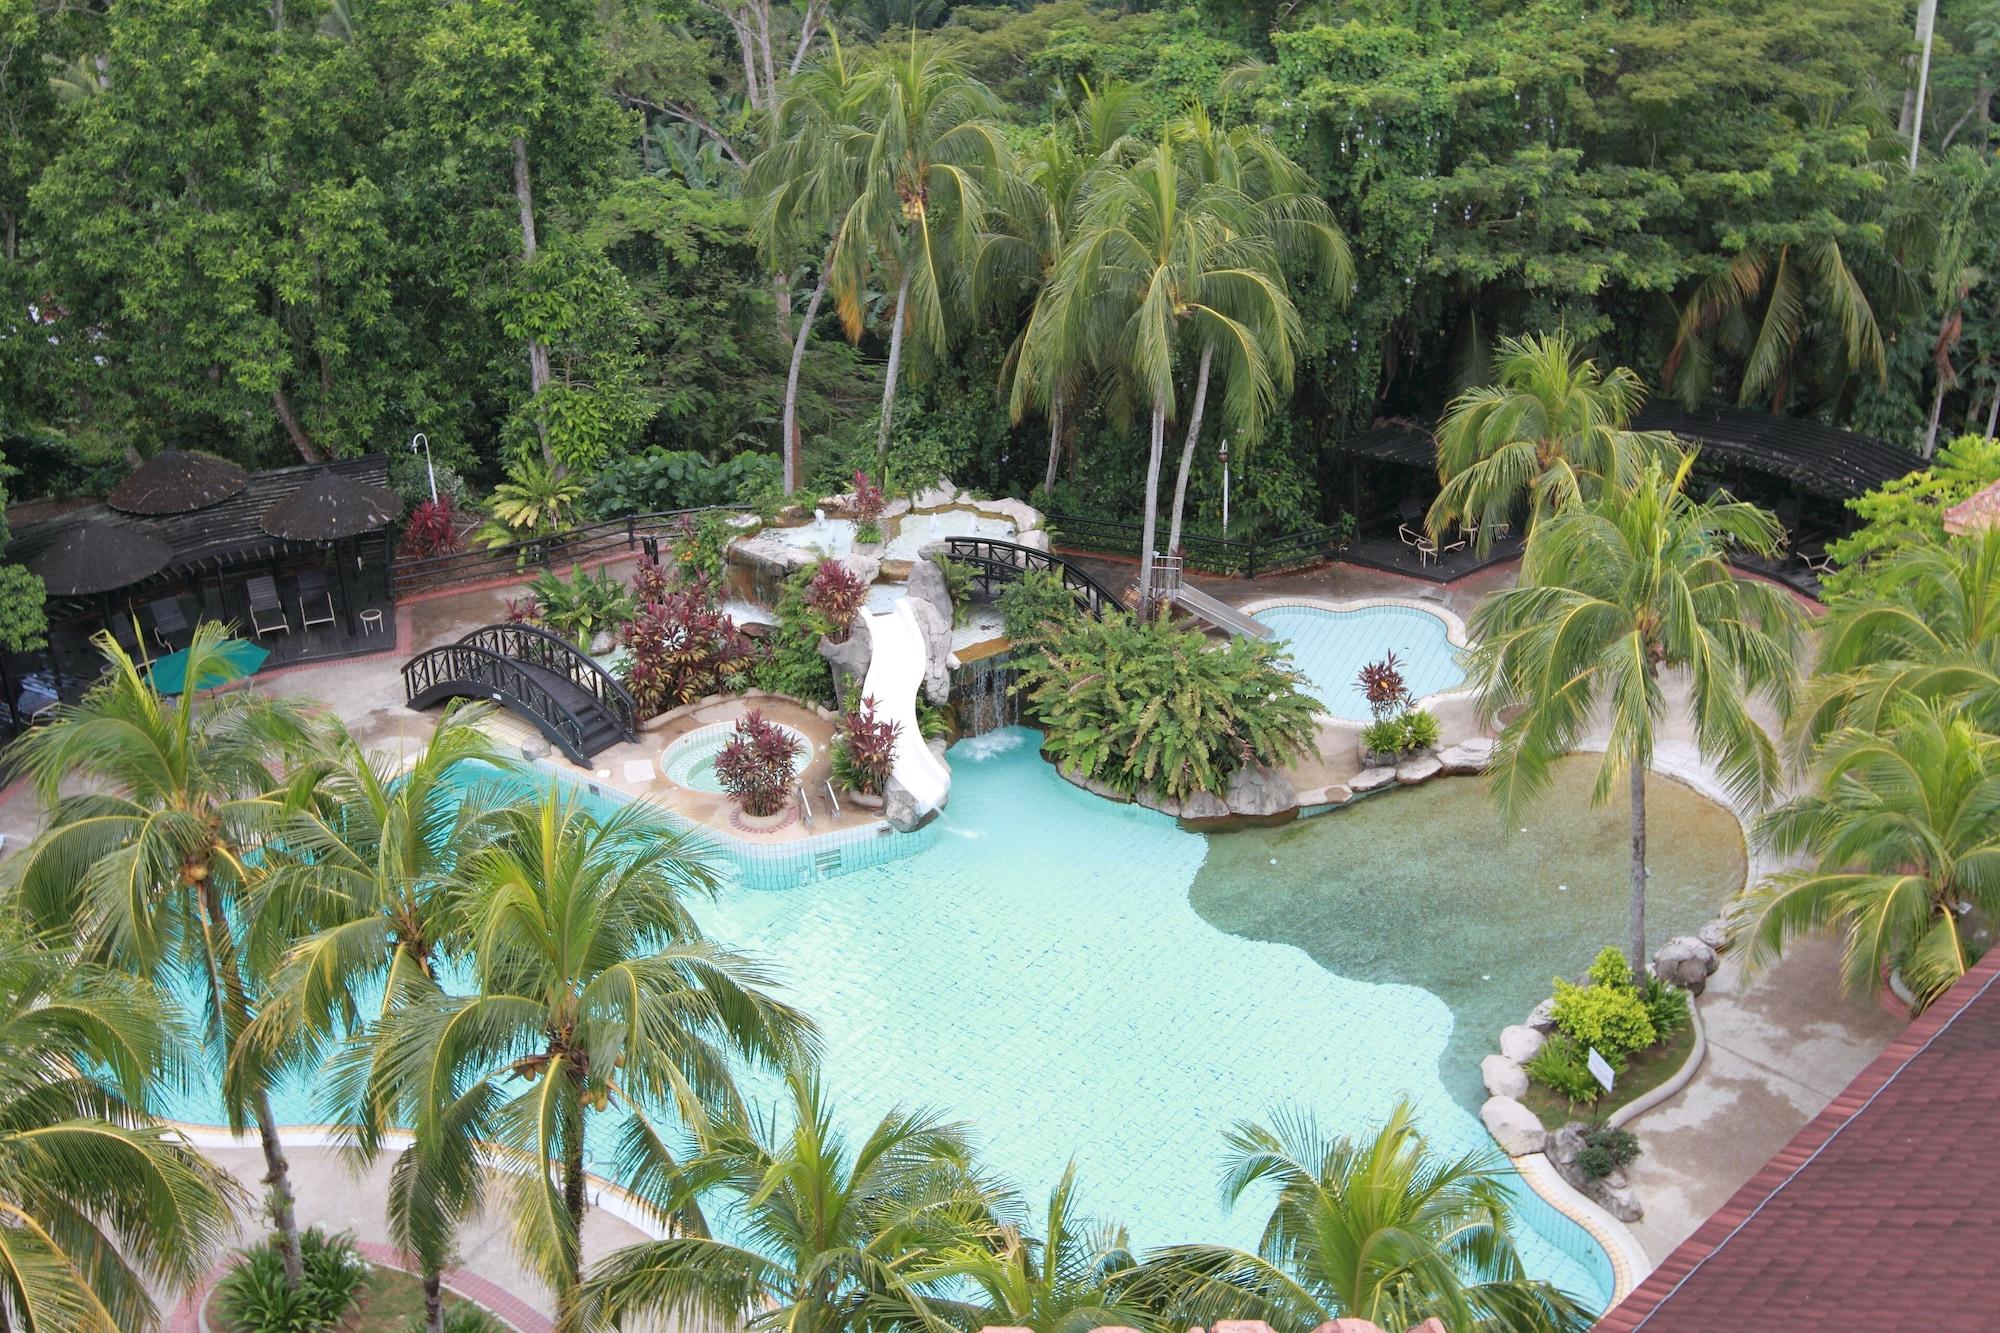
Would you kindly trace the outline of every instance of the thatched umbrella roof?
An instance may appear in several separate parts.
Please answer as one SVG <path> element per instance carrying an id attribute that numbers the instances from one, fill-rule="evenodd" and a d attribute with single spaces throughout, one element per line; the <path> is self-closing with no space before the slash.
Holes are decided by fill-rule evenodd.
<path id="1" fill-rule="evenodd" d="M 167 515 L 187 513 L 213 505 L 243 490 L 249 480 L 246 472 L 235 464 L 206 453 L 169 449 L 146 461 L 112 490 L 106 500 L 115 509 L 139 515 Z"/>
<path id="2" fill-rule="evenodd" d="M 167 544 L 144 532 L 119 524 L 90 520 L 60 533 L 48 547 L 27 562 L 27 567 L 41 577 L 50 596 L 67 597 L 100 594 L 137 583 L 164 567 L 172 555 Z"/>
<path id="3" fill-rule="evenodd" d="M 338 540 L 383 527 L 397 518 L 403 507 L 398 496 L 387 488 L 330 472 L 323 472 L 305 482 L 297 491 L 274 505 L 260 520 L 265 532 L 287 540 L 319 542 Z"/>

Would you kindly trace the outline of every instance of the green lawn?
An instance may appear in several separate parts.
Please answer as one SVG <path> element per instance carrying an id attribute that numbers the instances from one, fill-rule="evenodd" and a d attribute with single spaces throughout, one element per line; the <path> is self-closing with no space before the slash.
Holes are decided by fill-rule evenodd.
<path id="1" fill-rule="evenodd" d="M 1593 1104 L 1573 1104 L 1541 1084 L 1531 1081 L 1528 1093 L 1520 1100 L 1535 1112 L 1547 1129 L 1554 1130 L 1573 1120 L 1597 1122 L 1668 1080 L 1685 1064 L 1694 1046 L 1694 1030 L 1691 1022 L 1669 1039 L 1630 1058 L 1623 1073 L 1616 1078 L 1616 1089 Z"/>
<path id="2" fill-rule="evenodd" d="M 418 1277 L 375 1263 L 357 1311 L 339 1325 L 341 1333 L 401 1333 L 406 1328 L 420 1328 L 424 1307 L 422 1286 Z M 220 1333 L 231 1333 L 232 1327 L 218 1314 L 216 1293 L 210 1292 L 204 1314 L 208 1327 Z M 446 1311 L 474 1304 L 447 1291 Z"/>

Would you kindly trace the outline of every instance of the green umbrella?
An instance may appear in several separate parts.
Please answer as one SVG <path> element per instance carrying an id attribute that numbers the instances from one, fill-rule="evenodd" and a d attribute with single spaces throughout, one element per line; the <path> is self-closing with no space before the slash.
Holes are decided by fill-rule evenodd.
<path id="1" fill-rule="evenodd" d="M 269 656 L 269 650 L 252 641 L 232 638 L 219 646 L 218 655 L 227 666 L 226 670 L 212 668 L 205 677 L 195 682 L 195 689 L 205 689 L 232 681 L 255 673 Z M 162 695 L 176 695 L 186 688 L 187 650 L 183 649 L 158 658 L 152 663 L 151 672 L 154 688 Z"/>

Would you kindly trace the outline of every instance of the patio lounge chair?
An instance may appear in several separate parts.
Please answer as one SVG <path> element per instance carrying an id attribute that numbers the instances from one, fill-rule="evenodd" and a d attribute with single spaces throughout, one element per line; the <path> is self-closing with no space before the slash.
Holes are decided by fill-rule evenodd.
<path id="1" fill-rule="evenodd" d="M 254 631 L 259 638 L 270 632 L 282 631 L 289 634 L 291 627 L 286 617 L 277 591 L 275 578 L 267 575 L 247 579 L 246 588 Z"/>
<path id="2" fill-rule="evenodd" d="M 1399 523 L 1398 528 L 1399 537 L 1405 545 L 1412 547 L 1419 555 L 1421 563 L 1427 563 L 1438 558 L 1439 553 L 1437 543 L 1420 529 L 1414 529 L 1406 523 Z"/>
<path id="3" fill-rule="evenodd" d="M 178 598 L 169 597 L 149 602 L 145 609 L 145 618 L 154 637 L 165 651 L 175 651 L 175 636 L 186 635 L 190 630 Z"/>
<path id="4" fill-rule="evenodd" d="M 301 614 L 302 628 L 309 629 L 317 625 L 334 624 L 336 620 L 333 598 L 328 588 L 326 576 L 323 570 L 306 570 L 298 575 L 298 598 Z"/>

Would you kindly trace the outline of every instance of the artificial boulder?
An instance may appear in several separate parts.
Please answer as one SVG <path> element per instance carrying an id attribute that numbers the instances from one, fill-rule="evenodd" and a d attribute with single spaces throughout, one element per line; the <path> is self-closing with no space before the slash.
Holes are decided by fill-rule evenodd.
<path id="1" fill-rule="evenodd" d="M 1490 761 L 1493 743 L 1489 738 L 1473 738 L 1439 751 L 1436 757 L 1447 775 L 1483 773 Z"/>
<path id="2" fill-rule="evenodd" d="M 942 614 L 929 601 L 913 598 L 907 602 L 923 638 L 926 656 L 923 693 L 932 704 L 941 706 L 947 703 L 950 695 L 951 621 L 948 614 Z"/>
<path id="3" fill-rule="evenodd" d="M 1629 1223 L 1641 1220 L 1644 1210 L 1626 1187 L 1623 1172 L 1615 1172 L 1609 1177 L 1593 1179 L 1584 1174 L 1577 1165 L 1577 1158 L 1586 1146 L 1586 1126 L 1580 1122 L 1572 1122 L 1547 1135 L 1545 1151 L 1550 1162 L 1565 1181 L 1620 1221 Z"/>
<path id="4" fill-rule="evenodd" d="M 1543 1151 L 1546 1132 L 1535 1113 L 1518 1100 L 1510 1097 L 1493 1096 L 1483 1103 L 1479 1112 L 1480 1119 L 1502 1150 L 1515 1157 Z"/>
<path id="5" fill-rule="evenodd" d="M 884 789 L 884 803 L 883 816 L 886 822 L 898 832 L 910 832 L 922 826 L 936 812 L 920 809 L 912 793 L 892 775 Z"/>
<path id="6" fill-rule="evenodd" d="M 1555 1002 L 1552 996 L 1541 1001 L 1531 1013 L 1526 1021 L 1525 1026 L 1546 1036 L 1556 1031 L 1556 1023 L 1554 1015 Z"/>
<path id="7" fill-rule="evenodd" d="M 1518 1099 L 1526 1095 L 1530 1081 L 1519 1063 L 1503 1055 L 1487 1055 L 1481 1062 L 1480 1069 L 1483 1083 L 1488 1093 L 1497 1098 Z"/>
<path id="8" fill-rule="evenodd" d="M 946 581 L 941 567 L 930 558 L 920 558 L 912 563 L 906 586 L 908 597 L 928 603 L 942 615 L 949 626 L 954 616 L 954 611 Z"/>
<path id="9" fill-rule="evenodd" d="M 1537 1054 L 1546 1040 L 1544 1032 L 1528 1025 L 1510 1025 L 1502 1029 L 1499 1041 L 1500 1053 L 1508 1059 L 1523 1065 Z"/>
<path id="10" fill-rule="evenodd" d="M 1395 767 L 1394 772 L 1396 781 L 1405 785 L 1416 785 L 1428 781 L 1443 772 L 1443 765 L 1438 758 L 1431 755 L 1418 755 L 1404 760 Z"/>
<path id="11" fill-rule="evenodd" d="M 872 586 L 880 576 L 883 562 L 879 557 L 858 552 L 851 552 L 835 559 L 834 563 L 839 564 L 864 587 Z"/>
<path id="12" fill-rule="evenodd" d="M 1397 779 L 1396 769 L 1390 767 L 1371 767 L 1363 769 L 1348 781 L 1348 785 L 1351 792 L 1356 795 L 1360 795 L 1393 785 Z"/>
<path id="13" fill-rule="evenodd" d="M 1253 760 L 1244 764 L 1231 775 L 1224 797 L 1228 813 L 1243 816 L 1259 817 L 1272 815 L 1295 808 L 1298 803 L 1296 789 L 1281 773 Z"/>
<path id="14" fill-rule="evenodd" d="M 827 661 L 833 676 L 835 699 L 846 699 L 851 685 L 857 692 L 865 681 L 872 656 L 872 640 L 867 613 L 858 613 L 847 639 L 838 642 L 822 637 L 819 646 L 820 655 Z"/>
<path id="15" fill-rule="evenodd" d="M 1732 941 L 1732 930 L 1727 918 L 1719 917 L 1702 926 L 1696 933 L 1696 938 L 1719 954 L 1728 948 Z"/>
<path id="16" fill-rule="evenodd" d="M 1655 953 L 1652 965 L 1654 974 L 1665 982 L 1688 991 L 1693 996 L 1702 995 L 1707 978 L 1714 973 L 1719 963 L 1716 951 L 1701 940 L 1692 936 L 1678 936 L 1671 939 Z"/>

